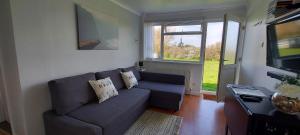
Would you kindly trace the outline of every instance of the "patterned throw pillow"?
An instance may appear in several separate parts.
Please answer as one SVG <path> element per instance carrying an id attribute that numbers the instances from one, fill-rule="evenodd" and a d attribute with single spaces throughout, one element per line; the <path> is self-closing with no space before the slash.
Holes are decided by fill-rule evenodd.
<path id="1" fill-rule="evenodd" d="M 127 71 L 129 72 L 121 72 L 122 77 L 124 82 L 125 82 L 126 87 L 129 89 L 139 84 L 138 83 L 138 82 L 132 71 Z"/>
<path id="2" fill-rule="evenodd" d="M 118 93 L 110 78 L 111 77 L 106 77 L 108 78 L 97 80 L 90 80 L 89 82 L 90 84 L 93 88 L 99 100 L 99 104 L 100 103 L 114 96 L 117 96 L 118 94 Z"/>

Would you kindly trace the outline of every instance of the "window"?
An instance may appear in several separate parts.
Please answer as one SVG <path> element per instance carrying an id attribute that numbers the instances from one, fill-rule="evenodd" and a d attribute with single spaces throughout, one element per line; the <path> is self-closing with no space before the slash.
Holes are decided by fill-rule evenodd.
<path id="1" fill-rule="evenodd" d="M 165 33 L 180 32 L 194 32 L 198 33 L 196 32 L 201 32 L 201 25 L 183 25 L 179 26 L 166 26 L 164 30 Z"/>
<path id="2" fill-rule="evenodd" d="M 152 50 L 153 48 L 153 58 L 160 58 L 161 52 L 161 26 L 153 26 L 152 28 L 154 32 L 153 35 L 153 43 L 152 48 L 153 46 Z"/>
<path id="3" fill-rule="evenodd" d="M 152 48 L 152 53 L 151 58 L 164 60 L 175 61 L 180 61 L 199 62 L 200 58 L 200 52 L 202 36 L 202 28 L 201 24 L 194 24 L 188 25 L 184 24 L 170 25 L 165 24 L 163 25 L 155 25 L 151 26 L 152 33 L 151 38 L 152 36 L 152 44 L 151 42 Z"/>
<path id="4" fill-rule="evenodd" d="M 227 39 L 226 42 L 224 58 L 225 62 L 223 63 L 226 65 L 235 64 L 236 62 L 236 55 L 238 43 L 239 34 L 240 24 L 237 22 L 232 21 L 228 21 L 228 30 L 226 36 L 227 36 L 226 39 Z"/>

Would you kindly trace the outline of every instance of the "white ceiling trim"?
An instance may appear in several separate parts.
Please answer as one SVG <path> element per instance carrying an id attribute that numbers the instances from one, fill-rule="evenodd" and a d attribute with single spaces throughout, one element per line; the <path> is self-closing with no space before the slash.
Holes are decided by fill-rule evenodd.
<path id="1" fill-rule="evenodd" d="M 123 8 L 127 10 L 132 13 L 137 14 L 135 15 L 142 16 L 140 15 L 142 14 L 137 11 L 124 4 L 123 4 L 116 0 L 110 0 L 110 1 Z"/>

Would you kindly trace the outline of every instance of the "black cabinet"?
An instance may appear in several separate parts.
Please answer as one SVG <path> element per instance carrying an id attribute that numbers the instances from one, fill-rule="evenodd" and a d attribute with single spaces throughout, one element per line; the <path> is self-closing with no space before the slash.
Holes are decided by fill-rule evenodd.
<path id="1" fill-rule="evenodd" d="M 232 85 L 228 85 L 227 88 L 229 92 L 225 98 L 224 110 L 227 122 L 227 130 L 229 129 L 232 135 L 300 135 L 300 120 L 299 116 L 286 114 L 276 111 L 270 100 L 270 96 L 274 93 L 264 88 L 257 88 L 268 96 L 260 102 L 246 102 L 241 99 L 240 96 L 235 94 L 232 89 Z"/>

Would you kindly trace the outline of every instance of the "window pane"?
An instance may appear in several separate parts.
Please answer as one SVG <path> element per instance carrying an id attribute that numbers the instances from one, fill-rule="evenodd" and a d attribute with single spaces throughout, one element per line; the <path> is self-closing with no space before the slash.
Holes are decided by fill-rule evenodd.
<path id="1" fill-rule="evenodd" d="M 231 64 L 235 64 L 236 62 L 236 56 L 238 41 L 239 34 L 239 30 L 240 24 L 238 22 L 230 21 L 228 23 L 227 34 L 226 41 L 226 45 L 224 57 L 224 64 L 226 65 Z"/>
<path id="2" fill-rule="evenodd" d="M 201 25 L 183 25 L 179 26 L 166 26 L 164 31 L 165 33 L 176 32 L 201 32 L 202 30 Z"/>
<path id="3" fill-rule="evenodd" d="M 218 61 L 220 60 L 221 45 L 223 32 L 223 22 L 212 22 L 207 24 L 207 35 L 206 39 L 205 60 Z"/>
<path id="4" fill-rule="evenodd" d="M 168 35 L 164 36 L 164 60 L 168 60 L 187 61 L 194 61 L 199 62 L 200 58 L 201 37 L 201 36 L 202 35 Z"/>
<path id="5" fill-rule="evenodd" d="M 153 26 L 153 53 L 152 58 L 159 58 L 161 53 L 161 26 Z"/>

